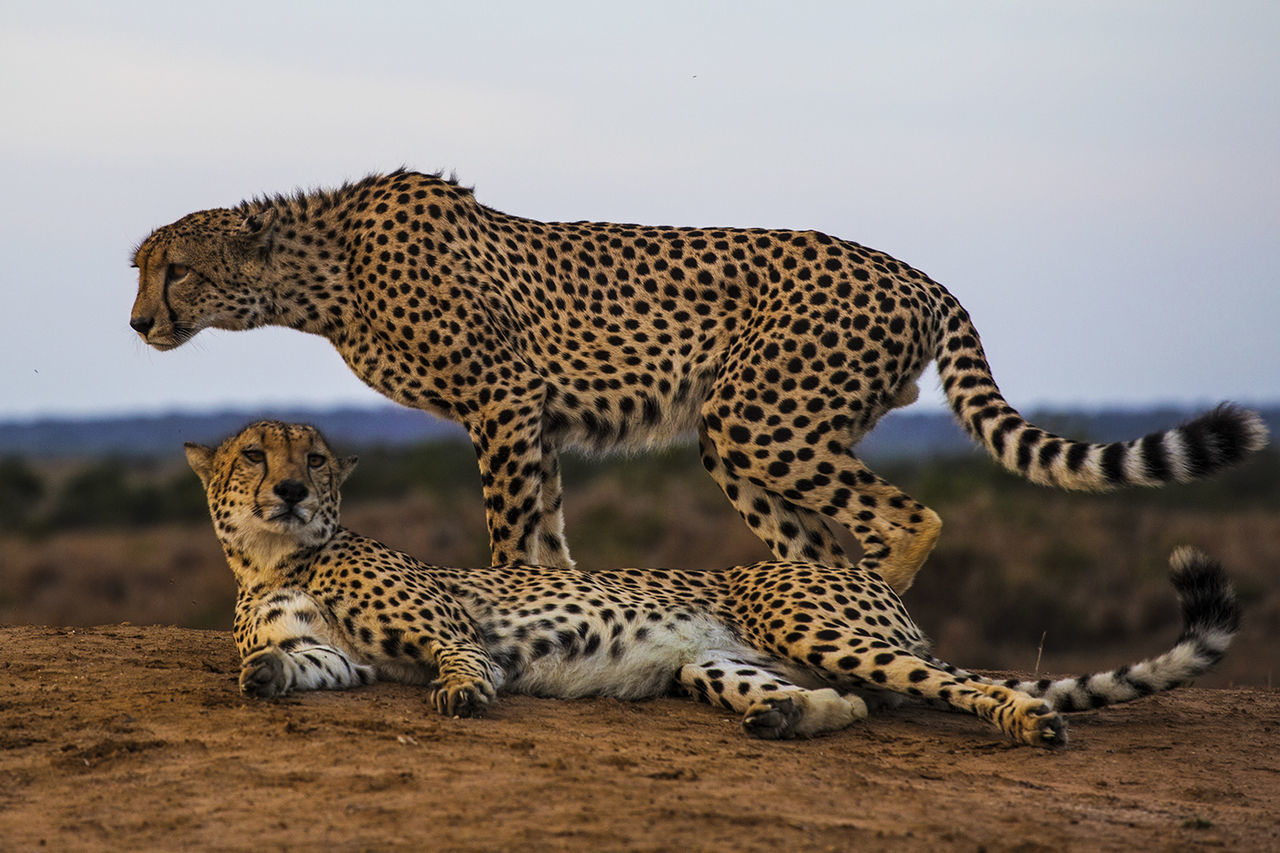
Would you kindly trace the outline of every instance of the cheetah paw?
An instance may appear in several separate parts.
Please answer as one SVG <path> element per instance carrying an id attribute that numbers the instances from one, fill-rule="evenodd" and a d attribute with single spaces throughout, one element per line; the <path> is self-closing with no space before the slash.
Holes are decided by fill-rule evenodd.
<path id="1" fill-rule="evenodd" d="M 253 653 L 243 660 L 239 682 L 242 693 L 258 698 L 268 699 L 283 695 L 288 692 L 289 688 L 285 658 L 283 653 L 274 648 L 266 648 Z"/>
<path id="2" fill-rule="evenodd" d="M 436 711 L 444 716 L 467 717 L 476 716 L 484 712 L 496 694 L 492 685 L 480 680 L 453 677 L 438 679 L 431 683 L 431 702 Z"/>
<path id="3" fill-rule="evenodd" d="M 1025 742 L 1034 745 L 1050 748 L 1061 748 L 1066 746 L 1068 741 L 1067 727 L 1063 718 L 1046 704 L 1042 704 L 1029 710 L 1025 716 L 1023 730 Z"/>
<path id="4" fill-rule="evenodd" d="M 802 710 L 792 698 L 783 696 L 766 698 L 755 703 L 749 707 L 742 722 L 743 729 L 749 735 L 764 739 L 782 739 L 794 737 L 794 729 L 802 714 Z"/>

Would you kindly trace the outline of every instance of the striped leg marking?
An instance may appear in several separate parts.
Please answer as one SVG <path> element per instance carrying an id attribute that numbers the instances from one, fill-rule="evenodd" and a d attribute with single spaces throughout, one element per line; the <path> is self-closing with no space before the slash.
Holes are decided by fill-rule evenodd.
<path id="1" fill-rule="evenodd" d="M 707 652 L 696 661 L 681 668 L 678 679 L 697 699 L 744 714 L 742 726 L 747 734 L 766 739 L 782 739 L 815 736 L 843 729 L 867 714 L 866 706 L 858 696 L 842 696 L 833 689 L 808 690 L 794 684 L 774 673 L 726 652 Z"/>

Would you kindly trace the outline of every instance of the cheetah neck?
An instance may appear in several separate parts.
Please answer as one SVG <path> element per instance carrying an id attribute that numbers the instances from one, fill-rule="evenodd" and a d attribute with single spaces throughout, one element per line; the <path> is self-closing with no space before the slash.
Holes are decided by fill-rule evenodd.
<path id="1" fill-rule="evenodd" d="M 240 588 L 264 589 L 303 584 L 311 574 L 316 556 L 323 550 L 327 542 L 312 545 L 301 543 L 294 537 L 260 533 L 222 540 L 224 553 Z"/>
<path id="2" fill-rule="evenodd" d="M 282 326 L 334 339 L 341 330 L 349 327 L 355 317 L 348 279 L 349 252 L 347 246 L 348 216 L 336 199 L 300 196 L 258 203 L 255 213 L 273 209 L 276 217 L 260 285 L 267 301 L 262 307 L 264 324 Z"/>
<path id="3" fill-rule="evenodd" d="M 471 196 L 433 177 L 404 176 L 415 193 L 432 193 L 422 207 L 448 206 L 438 221 L 407 224 L 385 211 L 390 193 L 402 191 L 396 183 L 364 182 L 335 191 L 258 202 L 249 212 L 275 211 L 275 222 L 260 287 L 267 301 L 261 308 L 262 324 L 288 327 L 327 338 L 358 377 L 398 403 L 450 417 L 451 407 L 419 380 L 401 381 L 389 374 L 388 364 L 399 360 L 409 372 L 409 358 L 438 372 L 451 370 L 447 349 L 436 353 L 432 340 L 447 339 L 459 318 L 440 310 L 447 301 L 442 294 L 459 283 L 474 262 L 475 244 L 486 239 L 481 220 L 482 209 Z"/>

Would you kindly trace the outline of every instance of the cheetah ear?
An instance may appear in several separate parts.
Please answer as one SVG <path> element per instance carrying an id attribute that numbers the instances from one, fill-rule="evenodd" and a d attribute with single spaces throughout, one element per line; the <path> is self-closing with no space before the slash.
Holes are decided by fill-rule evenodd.
<path id="1" fill-rule="evenodd" d="M 273 208 L 268 208 L 248 216 L 242 221 L 235 232 L 237 237 L 260 245 L 265 244 L 270 235 L 277 216 L 277 211 Z"/>
<path id="2" fill-rule="evenodd" d="M 335 474 L 336 484 L 339 488 L 353 471 L 358 461 L 358 456 L 353 455 L 343 458 L 337 460 L 335 466 Z"/>
<path id="3" fill-rule="evenodd" d="M 212 467 L 213 456 L 215 452 L 213 448 L 189 442 L 184 444 L 184 448 L 189 465 L 200 478 L 203 484 L 207 487 Z"/>

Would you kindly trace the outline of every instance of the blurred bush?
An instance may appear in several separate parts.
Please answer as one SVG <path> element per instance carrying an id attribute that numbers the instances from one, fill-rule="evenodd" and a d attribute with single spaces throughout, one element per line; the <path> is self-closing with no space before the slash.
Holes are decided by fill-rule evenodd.
<path id="1" fill-rule="evenodd" d="M 38 513 L 46 488 L 44 480 L 25 462 L 16 458 L 0 458 L 0 530 L 25 529 Z"/>
<path id="2" fill-rule="evenodd" d="M 119 528 L 204 519 L 207 510 L 199 481 L 185 465 L 148 459 L 110 457 L 79 462 L 37 465 L 17 458 L 0 459 L 0 531 L 34 533 L 94 527 Z M 979 454 L 886 463 L 877 467 L 880 473 L 935 509 L 977 501 L 987 502 L 1000 512 L 1032 524 L 1076 502 L 1109 507 L 1121 516 L 1137 507 L 1229 512 L 1245 508 L 1280 509 L 1280 453 L 1267 449 L 1246 464 L 1205 482 L 1154 489 L 1128 489 L 1108 495 L 1077 495 L 1036 486 L 1006 472 Z M 675 492 L 693 495 L 698 509 L 724 509 L 728 505 L 702 469 L 693 446 L 678 446 L 642 456 L 615 456 L 593 459 L 567 454 L 562 456 L 563 478 L 570 496 L 602 482 L 629 502 L 628 517 L 646 522 L 621 534 L 646 542 L 655 534 L 652 518 L 665 519 L 665 500 Z M 418 492 L 440 496 L 468 495 L 479 502 L 480 481 L 473 451 L 465 442 L 437 441 L 406 449 L 372 448 L 361 453 L 358 468 L 343 489 L 348 504 L 399 498 Z M 608 506 L 595 506 L 591 529 L 603 532 L 619 528 Z"/>

